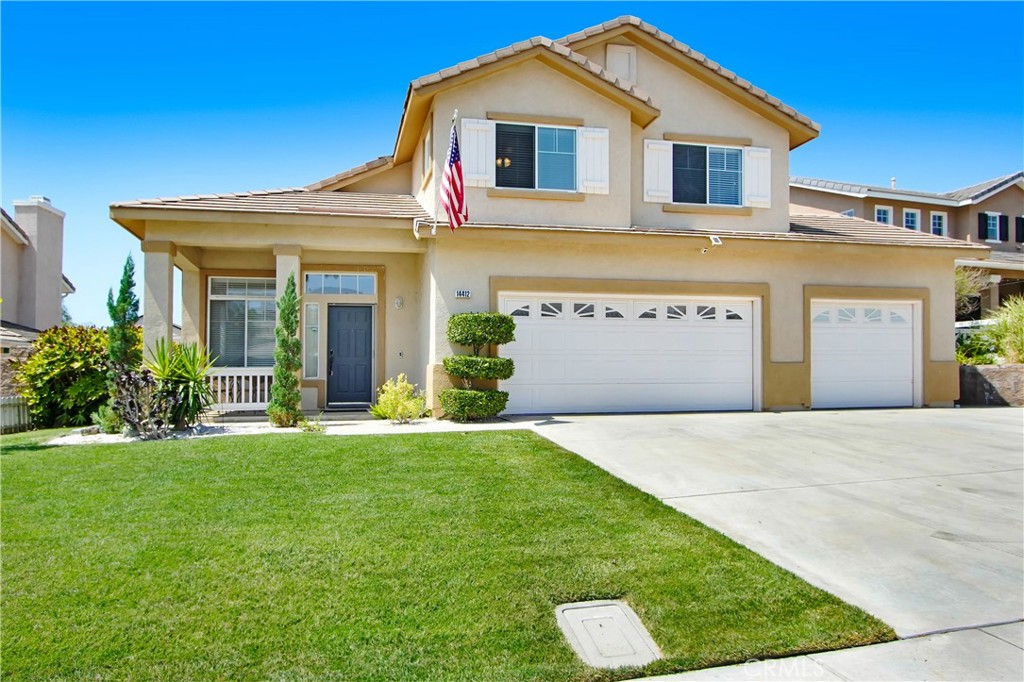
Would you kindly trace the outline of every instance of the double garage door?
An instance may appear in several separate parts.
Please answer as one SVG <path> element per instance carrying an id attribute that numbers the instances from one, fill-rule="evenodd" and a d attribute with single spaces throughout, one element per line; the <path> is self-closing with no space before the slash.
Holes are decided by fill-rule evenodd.
<path id="1" fill-rule="evenodd" d="M 499 309 L 516 319 L 516 341 L 502 348 L 502 354 L 516 361 L 515 375 L 500 386 L 510 393 L 508 414 L 728 410 L 760 410 L 760 310 L 754 300 L 712 297 L 637 297 L 506 292 L 499 295 Z M 813 408 L 900 406 L 918 405 L 916 368 L 919 364 L 913 306 L 909 303 L 883 303 L 864 301 L 813 301 L 811 318 L 811 369 Z"/>
<path id="2" fill-rule="evenodd" d="M 515 376 L 500 386 L 511 393 L 507 413 L 733 410 L 751 410 L 754 406 L 754 303 L 748 299 L 638 298 L 607 296 L 538 295 L 510 293 L 499 296 L 500 310 L 516 318 L 516 341 L 502 348 L 502 354 L 515 360 Z"/>

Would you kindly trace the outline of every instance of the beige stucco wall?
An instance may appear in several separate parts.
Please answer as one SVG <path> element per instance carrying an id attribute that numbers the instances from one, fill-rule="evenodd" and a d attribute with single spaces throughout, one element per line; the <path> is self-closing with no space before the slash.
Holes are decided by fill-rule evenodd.
<path id="1" fill-rule="evenodd" d="M 54 208 L 48 201 L 33 198 L 27 201 L 14 201 L 15 220 L 28 237 L 30 243 L 20 255 L 20 274 L 21 280 L 18 290 L 17 317 L 11 318 L 22 324 L 42 330 L 60 324 L 61 316 L 63 281 L 62 276 L 64 213 Z"/>
<path id="2" fill-rule="evenodd" d="M 411 181 L 411 163 L 406 163 L 370 176 L 346 186 L 343 191 L 374 193 L 397 194 L 409 194 Z"/>
<path id="3" fill-rule="evenodd" d="M 0 297 L 3 301 L 0 311 L 4 319 L 15 323 L 19 322 L 18 317 L 18 304 L 20 296 L 20 280 L 21 276 L 20 257 L 25 246 L 16 241 L 4 230 L 0 230 L 1 237 L 0 242 Z"/>
<path id="4" fill-rule="evenodd" d="M 643 284 L 669 285 L 666 292 L 683 293 L 693 284 L 704 294 L 732 294 L 741 285 L 765 285 L 768 292 L 764 307 L 766 408 L 800 406 L 809 401 L 810 370 L 805 345 L 805 299 L 811 287 L 826 287 L 846 298 L 904 298 L 924 301 L 926 342 L 925 373 L 926 400 L 934 405 L 955 400 L 955 382 L 945 367 L 954 360 L 953 334 L 953 251 L 887 248 L 871 247 L 821 244 L 764 242 L 729 239 L 706 254 L 700 253 L 707 241 L 699 238 L 666 236 L 494 233 L 467 230 L 454 239 L 438 240 L 435 254 L 437 307 L 432 311 L 436 341 L 426 372 L 429 376 L 443 357 L 455 352 L 443 336 L 449 314 L 491 309 L 491 282 L 494 277 L 550 278 L 606 281 L 606 291 L 620 293 L 641 292 Z M 455 289 L 471 289 L 473 297 L 468 300 L 454 298 Z"/>
<path id="5" fill-rule="evenodd" d="M 829 193 L 796 187 L 790 187 L 790 200 L 791 204 L 818 208 L 839 213 L 852 209 L 855 211 L 855 217 L 873 220 L 873 213 L 869 218 L 866 214 L 865 200 L 861 198 Z"/>

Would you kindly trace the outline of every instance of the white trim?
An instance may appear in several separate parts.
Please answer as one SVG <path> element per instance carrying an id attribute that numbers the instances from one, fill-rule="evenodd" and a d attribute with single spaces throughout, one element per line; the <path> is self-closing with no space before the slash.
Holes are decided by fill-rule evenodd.
<path id="1" fill-rule="evenodd" d="M 903 227 L 906 229 L 913 229 L 916 231 L 922 231 L 922 222 L 921 224 L 922 212 L 920 209 L 912 208 L 908 208 L 904 207 L 902 211 Z M 907 228 L 906 221 L 907 214 L 914 214 L 916 217 L 916 228 Z"/>
<path id="2" fill-rule="evenodd" d="M 948 236 L 949 227 L 948 222 L 948 213 L 944 211 L 930 211 L 929 216 L 928 233 L 935 235 L 934 231 L 933 222 L 934 218 L 941 216 L 942 218 L 942 231 L 940 236 Z"/>
<path id="3" fill-rule="evenodd" d="M 21 245 L 29 245 L 29 242 L 23 234 L 17 229 L 13 225 L 9 225 L 5 217 L 2 221 L 3 230 L 12 237 L 15 241 Z"/>
<path id="4" fill-rule="evenodd" d="M 865 198 L 869 195 L 865 193 L 852 192 L 807 185 L 796 182 L 790 182 L 789 187 L 794 188 L 805 189 L 815 191 L 858 198 Z"/>
<path id="5" fill-rule="evenodd" d="M 894 212 L 892 206 L 880 205 L 876 204 L 873 208 L 873 222 L 893 226 Z M 889 217 L 889 222 L 882 222 L 878 220 L 878 209 L 884 209 L 888 211 Z"/>
<path id="6" fill-rule="evenodd" d="M 1024 272 L 1024 262 L 1018 263 L 1012 263 L 1003 261 L 999 261 L 972 259 L 957 259 L 954 265 L 966 267 L 973 267 L 990 270 L 1007 270 Z"/>
<path id="7" fill-rule="evenodd" d="M 28 200 L 21 200 L 12 202 L 14 207 L 36 207 L 47 211 L 61 218 L 66 217 L 66 213 L 56 208 L 49 203 L 39 200 L 32 199 Z"/>

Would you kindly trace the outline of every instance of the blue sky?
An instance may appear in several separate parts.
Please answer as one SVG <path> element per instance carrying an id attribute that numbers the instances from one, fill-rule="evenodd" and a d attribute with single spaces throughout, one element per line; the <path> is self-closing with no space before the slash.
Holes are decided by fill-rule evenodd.
<path id="1" fill-rule="evenodd" d="M 129 251 L 140 261 L 137 241 L 108 219 L 109 203 L 143 197 L 222 192 L 304 185 L 391 151 L 408 81 L 536 34 L 556 38 L 625 13 L 638 15 L 788 103 L 823 125 L 821 137 L 791 154 L 791 173 L 884 185 L 895 175 L 901 187 L 944 192 L 1024 167 L 1024 3 L 626 3 L 616 2 L 500 4 L 478 3 L 38 3 L 0 2 L 0 120 L 3 206 L 10 211 L 14 200 L 42 193 L 66 213 L 64 270 L 79 289 L 67 302 L 75 322 L 106 324 L 105 297 Z"/>

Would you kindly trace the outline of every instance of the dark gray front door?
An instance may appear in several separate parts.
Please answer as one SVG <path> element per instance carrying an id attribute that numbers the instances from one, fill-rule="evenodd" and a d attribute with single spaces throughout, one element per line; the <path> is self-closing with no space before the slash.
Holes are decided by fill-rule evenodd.
<path id="1" fill-rule="evenodd" d="M 372 399 L 372 383 L 373 311 L 372 306 L 348 305 L 329 305 L 328 310 L 328 359 L 327 404 L 356 403 L 370 403 Z"/>

